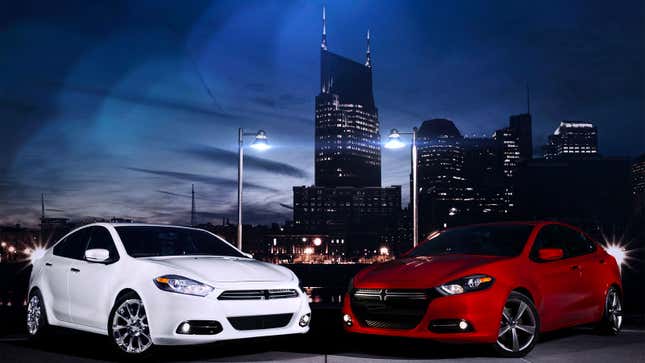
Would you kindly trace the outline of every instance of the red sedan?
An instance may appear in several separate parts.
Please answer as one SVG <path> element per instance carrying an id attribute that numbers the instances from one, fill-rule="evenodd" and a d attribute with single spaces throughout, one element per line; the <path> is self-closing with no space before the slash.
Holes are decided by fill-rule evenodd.
<path id="1" fill-rule="evenodd" d="M 346 331 L 357 333 L 424 338 L 447 342 L 489 343 L 502 356 L 524 356 L 536 345 L 539 333 L 582 324 L 595 323 L 606 334 L 618 334 L 622 324 L 622 288 L 619 267 L 614 259 L 600 246 L 579 229 L 565 224 L 550 222 L 514 222 L 477 225 L 450 229 L 433 234 L 425 241 L 399 259 L 365 268 L 352 279 L 343 305 L 343 320 Z"/>

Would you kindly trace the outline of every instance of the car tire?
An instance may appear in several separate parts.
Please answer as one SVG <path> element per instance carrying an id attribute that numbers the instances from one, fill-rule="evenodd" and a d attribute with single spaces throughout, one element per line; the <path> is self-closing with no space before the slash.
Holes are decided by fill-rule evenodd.
<path id="1" fill-rule="evenodd" d="M 597 331 L 604 335 L 618 335 L 621 330 L 623 321 L 622 310 L 622 301 L 619 290 L 615 287 L 611 286 L 608 290 L 605 296 L 603 312 L 603 316 L 601 320 L 597 325 Z"/>
<path id="2" fill-rule="evenodd" d="M 154 346 L 150 334 L 146 312 L 141 298 L 135 292 L 130 292 L 120 296 L 116 301 L 110 313 L 108 321 L 108 335 L 112 347 L 121 359 L 128 360 L 140 359 L 149 357 L 154 352 Z"/>
<path id="3" fill-rule="evenodd" d="M 50 328 L 47 317 L 46 309 L 42 295 L 38 289 L 33 289 L 29 296 L 26 315 L 26 325 L 28 336 L 31 341 L 38 342 L 42 341 L 47 335 Z"/>
<path id="4" fill-rule="evenodd" d="M 534 347 L 537 342 L 539 335 L 540 322 L 538 313 L 531 299 L 519 292 L 512 291 L 506 301 L 500 319 L 500 326 L 497 340 L 493 345 L 493 349 L 498 356 L 507 357 L 522 357 L 529 353 Z"/>

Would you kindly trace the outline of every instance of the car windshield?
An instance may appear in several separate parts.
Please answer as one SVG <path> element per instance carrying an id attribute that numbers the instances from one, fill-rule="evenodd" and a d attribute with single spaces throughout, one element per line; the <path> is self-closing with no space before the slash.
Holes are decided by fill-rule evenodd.
<path id="1" fill-rule="evenodd" d="M 202 230 L 174 227 L 152 226 L 118 226 L 116 229 L 128 254 L 133 257 L 175 256 L 194 255 L 228 256 L 237 257 L 247 257 L 235 249 L 226 241 L 214 235 Z"/>
<path id="2" fill-rule="evenodd" d="M 461 254 L 472 255 L 506 256 L 510 257 L 519 255 L 524 247 L 533 228 L 533 225 L 523 224 L 508 224 L 504 225 L 483 225 L 457 228 L 444 231 L 430 236 L 429 239 L 408 254 L 409 257 L 424 256 Z"/>

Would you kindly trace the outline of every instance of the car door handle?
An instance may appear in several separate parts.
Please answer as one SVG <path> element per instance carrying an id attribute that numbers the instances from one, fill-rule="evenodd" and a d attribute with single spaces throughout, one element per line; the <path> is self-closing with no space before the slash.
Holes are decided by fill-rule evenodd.
<path id="1" fill-rule="evenodd" d="M 45 266 L 52 266 L 52 263 L 48 262 L 47 263 L 46 261 Z"/>
<path id="2" fill-rule="evenodd" d="M 599 262 L 601 264 L 605 264 L 605 259 L 600 259 Z"/>
<path id="3" fill-rule="evenodd" d="M 70 268 L 70 271 L 77 273 L 80 272 L 80 269 L 74 268 Z"/>
<path id="4" fill-rule="evenodd" d="M 580 266 L 578 265 L 574 265 L 570 267 L 572 268 L 570 269 L 575 270 L 580 270 Z"/>

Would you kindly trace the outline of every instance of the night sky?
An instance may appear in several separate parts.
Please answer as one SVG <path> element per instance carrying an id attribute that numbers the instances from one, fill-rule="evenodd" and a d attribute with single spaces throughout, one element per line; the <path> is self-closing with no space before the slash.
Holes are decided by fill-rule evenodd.
<path id="1" fill-rule="evenodd" d="M 266 130 L 273 148 L 263 153 L 247 149 L 245 221 L 255 223 L 280 222 L 291 217 L 292 186 L 313 184 L 314 97 L 318 93 L 321 2 L 208 1 L 81 1 L 12 1 L 0 13 L 0 223 L 38 224 L 41 191 L 45 193 L 49 217 L 125 217 L 143 221 L 189 223 L 191 183 L 196 184 L 198 222 L 221 222 L 221 217 L 235 217 L 237 127 Z M 645 10 L 641 1 L 464 2 L 327 1 L 328 50 L 364 62 L 366 30 L 371 29 L 375 97 L 384 137 L 390 128 L 408 129 L 426 119 L 444 117 L 453 120 L 464 135 L 487 134 L 507 125 L 510 114 L 526 112 L 526 83 L 530 85 L 536 152 L 562 120 L 589 120 L 597 125 L 602 155 L 632 157 L 645 151 L 644 100 Z M 383 185 L 402 184 L 406 201 L 408 192 L 409 153 L 383 149 Z"/>

